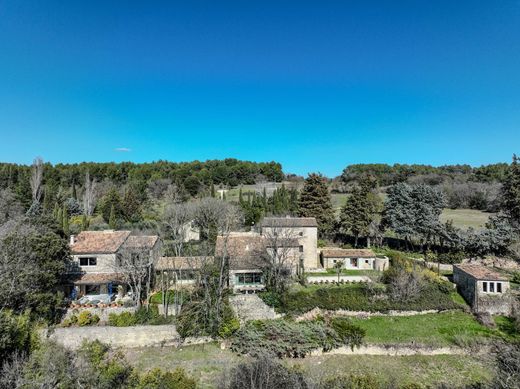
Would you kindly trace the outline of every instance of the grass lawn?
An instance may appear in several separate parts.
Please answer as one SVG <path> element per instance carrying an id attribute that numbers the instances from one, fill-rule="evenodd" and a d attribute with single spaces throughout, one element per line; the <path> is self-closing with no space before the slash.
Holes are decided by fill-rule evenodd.
<path id="1" fill-rule="evenodd" d="M 470 209 L 451 209 L 445 208 L 440 218 L 443 223 L 449 220 L 453 220 L 454 226 L 465 229 L 472 227 L 476 229 L 483 228 L 488 220 L 492 213 L 487 213 L 482 211 Z"/>
<path id="2" fill-rule="evenodd" d="M 227 369 L 238 362 L 242 358 L 228 350 L 221 350 L 219 344 L 215 343 L 209 343 L 211 344 L 186 346 L 181 348 L 169 347 L 155 347 L 135 349 L 128 349 L 124 351 L 125 356 L 129 362 L 141 371 L 150 370 L 157 367 L 166 370 L 173 370 L 179 367 L 183 368 L 200 382 L 198 387 L 205 388 L 214 388 L 218 382 L 220 375 Z"/>
<path id="3" fill-rule="evenodd" d="M 486 362 L 472 356 L 450 355 L 428 356 L 381 356 L 359 355 L 352 356 L 342 355 L 317 356 L 298 360 L 293 360 L 289 362 L 294 365 L 299 365 L 309 374 L 320 377 L 327 376 L 350 375 L 371 375 L 382 383 L 395 383 L 399 385 L 414 383 L 422 384 L 426 387 L 442 383 L 449 384 L 450 389 L 481 382 L 488 382 L 493 376 L 492 367 Z"/>
<path id="4" fill-rule="evenodd" d="M 366 319 L 353 319 L 353 323 L 365 329 L 366 333 L 365 342 L 375 344 L 387 344 L 410 343 L 421 344 L 435 347 L 454 346 L 463 346 L 484 340 L 498 334 L 498 333 L 479 324 L 470 314 L 462 312 L 448 312 L 444 313 L 399 317 L 373 317 Z"/>

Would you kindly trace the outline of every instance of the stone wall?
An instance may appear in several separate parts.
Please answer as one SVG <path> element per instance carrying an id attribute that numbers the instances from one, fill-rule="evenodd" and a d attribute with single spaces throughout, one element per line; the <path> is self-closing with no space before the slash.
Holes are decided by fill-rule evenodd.
<path id="1" fill-rule="evenodd" d="M 92 341 L 97 340 L 115 347 L 133 348 L 155 346 L 178 346 L 181 342 L 180 337 L 174 325 L 157 325 L 155 326 L 143 326 L 121 327 L 103 326 L 81 327 L 57 328 L 53 330 L 43 330 L 41 334 L 42 338 L 47 338 L 56 342 L 68 348 L 75 349 L 79 348 L 84 340 Z"/>

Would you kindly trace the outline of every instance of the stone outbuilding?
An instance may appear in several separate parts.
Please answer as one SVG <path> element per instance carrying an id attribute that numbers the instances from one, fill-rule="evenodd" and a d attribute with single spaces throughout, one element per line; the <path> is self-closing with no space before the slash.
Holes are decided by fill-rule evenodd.
<path id="1" fill-rule="evenodd" d="M 510 286 L 508 279 L 498 272 L 490 268 L 481 265 L 473 264 L 461 264 L 453 266 L 453 280 L 461 294 L 475 313 L 503 314 L 507 315 L 511 313 L 512 305 L 512 297 L 509 292 Z"/>
<path id="2" fill-rule="evenodd" d="M 353 270 L 374 270 L 383 271 L 388 269 L 389 265 L 389 259 L 386 257 L 378 257 L 371 249 L 352 249 L 330 248 L 321 249 L 320 257 L 322 268 L 329 269 L 335 268 L 336 264 L 340 262 L 342 263 L 344 269 Z"/>

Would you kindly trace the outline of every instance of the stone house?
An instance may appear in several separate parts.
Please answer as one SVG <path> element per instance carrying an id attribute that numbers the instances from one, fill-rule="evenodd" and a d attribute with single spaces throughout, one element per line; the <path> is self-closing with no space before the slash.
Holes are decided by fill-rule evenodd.
<path id="1" fill-rule="evenodd" d="M 336 264 L 342 261 L 344 269 L 355 270 L 374 270 L 383 271 L 389 268 L 389 259 L 386 257 L 378 257 L 371 249 L 352 249 L 330 248 L 322 248 L 320 254 L 321 266 L 326 269 L 330 269 L 335 268 Z"/>
<path id="2" fill-rule="evenodd" d="M 182 257 L 161 257 L 157 262 L 155 266 L 156 284 L 166 281 L 171 288 L 176 283 L 179 285 L 189 286 L 194 284 L 197 278 L 199 270 L 204 263 L 214 261 L 214 256 L 186 256 Z"/>
<path id="3" fill-rule="evenodd" d="M 233 232 L 226 237 L 218 235 L 215 250 L 215 256 L 227 258 L 229 266 L 229 287 L 235 292 L 246 293 L 260 291 L 265 289 L 265 278 L 263 274 L 261 256 L 265 249 L 265 242 L 263 237 L 257 233 L 253 232 Z"/>
<path id="4" fill-rule="evenodd" d="M 278 236 L 286 242 L 297 242 L 294 246 L 299 251 L 299 255 L 301 260 L 298 266 L 303 269 L 315 269 L 319 267 L 317 251 L 317 243 L 318 239 L 317 228 L 317 222 L 315 218 L 311 217 L 265 217 L 260 224 L 260 234 L 269 242 L 276 243 Z"/>
<path id="5" fill-rule="evenodd" d="M 512 307 L 512 297 L 509 292 L 510 287 L 508 279 L 493 269 L 481 265 L 471 264 L 453 265 L 453 280 L 459 291 L 466 301 L 472 308 L 475 313 L 504 314 L 510 314 Z"/>
<path id="6" fill-rule="evenodd" d="M 71 236 L 70 243 L 72 262 L 67 271 L 64 288 L 67 294 L 77 298 L 86 295 L 114 294 L 120 285 L 126 288 L 122 275 L 117 270 L 121 256 L 127 252 L 131 256 L 135 251 L 144 252 L 150 255 L 152 263 L 159 255 L 161 248 L 158 236 L 133 236 L 130 231 L 123 231 L 106 230 L 102 231 L 84 231 L 75 236 Z"/>

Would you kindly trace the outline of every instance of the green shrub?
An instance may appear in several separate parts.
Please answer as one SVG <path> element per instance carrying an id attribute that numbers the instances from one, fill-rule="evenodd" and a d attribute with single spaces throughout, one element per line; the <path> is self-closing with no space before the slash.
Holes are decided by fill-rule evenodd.
<path id="1" fill-rule="evenodd" d="M 279 308 L 282 304 L 280 295 L 274 292 L 268 291 L 264 292 L 263 292 L 256 294 L 269 306 L 275 308 Z"/>
<path id="2" fill-rule="evenodd" d="M 441 253 L 437 255 L 437 261 L 443 264 L 457 264 L 462 262 L 462 261 L 466 256 L 464 252 L 458 251 L 457 252 L 453 252 Z"/>
<path id="3" fill-rule="evenodd" d="M 362 329 L 353 325 L 348 328 L 344 324 L 337 323 L 339 333 L 328 322 L 320 320 L 295 322 L 279 319 L 277 320 L 253 321 L 248 322 L 236 332 L 232 342 L 231 349 L 242 354 L 249 354 L 255 356 L 261 355 L 266 352 L 280 357 L 291 357 L 300 358 L 304 357 L 312 351 L 319 349 L 326 351 L 345 345 L 357 346 L 361 344 L 364 333 Z"/>
<path id="4" fill-rule="evenodd" d="M 16 315 L 10 311 L 0 311 L 0 361 L 4 361 L 7 360 L 8 356 L 16 352 L 29 352 L 32 347 L 32 342 L 33 332 L 30 320 L 30 316 L 29 311 L 22 315 Z"/>
<path id="5" fill-rule="evenodd" d="M 223 338 L 227 338 L 234 334 L 240 327 L 240 323 L 238 319 L 234 317 L 222 323 L 219 329 L 219 331 L 218 335 Z"/>
<path id="6" fill-rule="evenodd" d="M 336 317 L 331 320 L 330 325 L 336 333 L 338 337 L 340 342 L 344 344 L 351 345 L 352 349 L 357 345 L 361 344 L 366 332 L 364 329 L 352 324 L 348 318 Z"/>
<path id="7" fill-rule="evenodd" d="M 72 314 L 71 316 L 64 320 L 63 321 L 61 324 L 61 326 L 66 327 L 74 326 L 78 324 L 78 317 L 76 314 Z"/>
<path id="8" fill-rule="evenodd" d="M 174 318 L 173 316 L 165 317 L 159 314 L 157 305 L 150 305 L 147 307 L 140 307 L 135 313 L 129 312 L 123 312 L 120 314 L 110 313 L 108 322 L 110 326 L 123 327 L 138 325 L 155 325 L 168 324 L 172 322 Z"/>
<path id="9" fill-rule="evenodd" d="M 512 276 L 510 281 L 514 283 L 520 284 L 520 271 L 515 271 L 517 272 L 514 272 Z"/>
<path id="10" fill-rule="evenodd" d="M 124 327 L 136 325 L 136 319 L 134 314 L 130 312 L 123 312 L 119 314 L 111 313 L 110 312 L 109 317 L 108 324 L 112 326 L 120 327 Z"/>
<path id="11" fill-rule="evenodd" d="M 77 325 L 80 326 L 87 326 L 94 325 L 98 323 L 100 319 L 98 315 L 94 314 L 93 314 L 89 311 L 86 310 L 79 313 L 77 320 Z"/>
<path id="12" fill-rule="evenodd" d="M 163 304 L 163 292 L 157 292 L 151 296 L 150 301 L 151 304 Z M 166 295 L 167 303 L 169 304 L 173 304 L 175 300 L 175 291 L 171 290 L 166 291 Z"/>
<path id="13" fill-rule="evenodd" d="M 183 368 L 178 368 L 172 372 L 164 372 L 157 367 L 141 376 L 136 389 L 195 389 L 197 384 L 196 380 L 188 376 Z"/>
<path id="14" fill-rule="evenodd" d="M 378 295 L 374 296 L 372 291 L 364 284 L 334 286 L 312 287 L 294 292 L 290 292 L 284 296 L 280 309 L 284 312 L 296 314 L 304 313 L 317 307 L 326 310 L 336 310 L 341 309 L 354 311 L 387 312 L 391 310 L 438 310 L 459 309 L 460 305 L 456 304 L 451 297 L 451 287 L 448 291 L 444 283 L 425 282 L 421 292 L 416 298 L 406 301 L 391 298 L 387 292 L 375 291 Z"/>
<path id="15" fill-rule="evenodd" d="M 364 375 L 360 376 L 356 375 L 338 375 L 336 376 L 327 378 L 320 383 L 320 388 L 327 389 L 382 389 L 382 387 L 376 378 L 372 376 L 368 375 Z"/>

